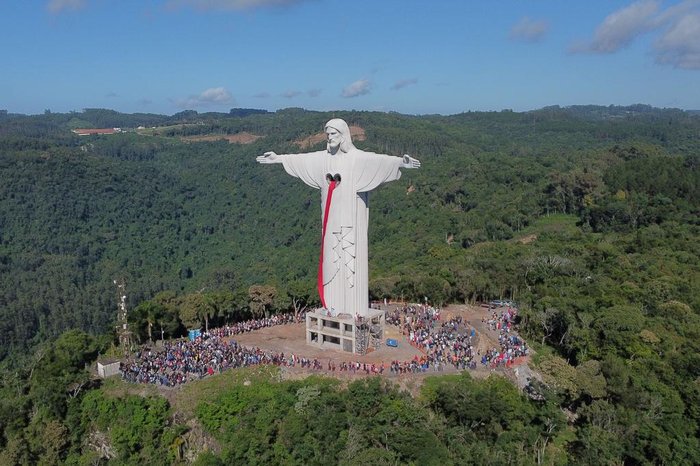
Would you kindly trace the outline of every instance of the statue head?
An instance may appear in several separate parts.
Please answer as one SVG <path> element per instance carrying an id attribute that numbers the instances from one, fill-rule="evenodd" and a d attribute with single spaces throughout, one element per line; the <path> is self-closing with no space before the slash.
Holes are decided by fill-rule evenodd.
<path id="1" fill-rule="evenodd" d="M 354 146 L 351 139 L 351 135 L 349 127 L 345 121 L 341 119 L 332 119 L 327 122 L 324 128 L 327 136 L 327 150 L 332 153 L 335 153 L 339 148 L 341 152 L 346 153 L 355 147 Z"/>

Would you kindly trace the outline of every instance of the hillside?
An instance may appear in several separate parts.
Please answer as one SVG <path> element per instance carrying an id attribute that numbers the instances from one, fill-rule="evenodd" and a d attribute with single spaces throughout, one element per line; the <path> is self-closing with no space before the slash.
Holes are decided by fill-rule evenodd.
<path id="1" fill-rule="evenodd" d="M 262 170 L 253 158 L 266 150 L 298 152 L 295 142 L 314 136 L 329 116 L 341 116 L 366 131 L 367 142 L 357 142 L 362 148 L 394 154 L 411 153 L 423 160 L 423 167 L 373 194 L 370 229 L 372 293 L 379 298 L 389 295 L 419 298 L 429 293 L 436 302 L 475 300 L 519 295 L 525 284 L 522 277 L 498 278 L 501 267 L 470 266 L 472 246 L 514 238 L 540 216 L 556 213 L 574 214 L 592 230 L 615 228 L 600 208 L 645 209 L 667 210 L 657 202 L 697 201 L 697 172 L 682 168 L 698 159 L 697 120 L 677 111 L 649 111 L 608 121 L 596 122 L 579 110 L 549 109 L 523 114 L 506 112 L 462 114 L 449 117 L 411 117 L 363 112 L 328 115 L 292 109 L 272 114 L 237 116 L 186 113 L 169 117 L 119 114 L 109 111 L 87 110 L 82 114 L 5 117 L 0 128 L 2 192 L 0 246 L 3 302 L 0 335 L 3 350 L 60 334 L 64 329 L 76 327 L 103 333 L 114 318 L 114 278 L 126 279 L 131 307 L 163 290 L 188 291 L 210 288 L 246 289 L 253 284 L 271 284 L 283 289 L 295 281 L 310 289 L 319 234 L 317 194 L 278 170 Z M 124 134 L 79 138 L 68 131 L 76 119 L 95 126 L 165 125 L 159 136 Z M 262 137 L 245 145 L 216 141 L 182 142 L 181 138 L 245 133 Z M 665 180 L 606 180 L 618 172 L 636 172 L 638 168 L 666 172 Z M 643 198 L 608 199 L 616 194 L 642 189 Z M 643 228 L 656 219 L 641 219 Z M 643 182 L 644 186 L 626 186 L 631 182 Z"/>
<path id="2" fill-rule="evenodd" d="M 298 141 L 311 142 L 310 151 L 324 146 L 316 137 L 326 120 L 338 116 L 364 131 L 366 139 L 356 143 L 362 149 L 395 155 L 408 153 L 420 159 L 423 166 L 373 193 L 370 208 L 370 292 L 373 298 L 428 299 L 435 304 L 510 298 L 521 303 L 520 332 L 539 348 L 538 367 L 548 380 L 548 402 L 571 414 L 567 428 L 556 433 L 558 454 L 574 463 L 697 463 L 700 457 L 698 441 L 700 360 L 700 259 L 699 210 L 700 117 L 683 111 L 644 107 L 551 107 L 527 113 L 502 112 L 415 116 L 369 112 L 308 112 L 297 108 L 268 113 L 241 109 L 230 114 L 125 115 L 105 110 L 31 116 L 0 114 L 0 352 L 4 374 L 0 447 L 21 444 L 32 462 L 40 453 L 30 441 L 38 421 L 53 420 L 78 436 L 76 403 L 101 403 L 99 391 L 65 400 L 62 395 L 81 373 L 82 364 L 110 346 L 116 315 L 116 279 L 125 279 L 135 338 L 145 342 L 150 325 L 170 337 L 180 336 L 186 327 L 221 323 L 317 303 L 313 289 L 319 236 L 319 194 L 274 167 L 261 168 L 254 159 L 265 151 L 300 152 Z M 423 420 L 439 413 L 462 427 L 420 433 L 421 438 L 470 439 L 471 407 L 432 405 Z M 503 432 L 521 432 L 512 421 L 481 420 L 490 426 L 468 452 L 442 451 L 434 453 L 449 463 L 497 444 Z M 76 127 L 121 127 L 121 134 L 79 137 L 70 131 Z M 521 405 L 505 387 L 494 389 L 530 416 L 550 407 Z M 79 440 L 67 441 L 59 456 L 81 449 Z M 400 461 L 419 461 L 420 455 L 396 451 Z M 167 405 L 156 409 L 167 420 Z M 296 385 L 277 390 L 302 390 Z"/>

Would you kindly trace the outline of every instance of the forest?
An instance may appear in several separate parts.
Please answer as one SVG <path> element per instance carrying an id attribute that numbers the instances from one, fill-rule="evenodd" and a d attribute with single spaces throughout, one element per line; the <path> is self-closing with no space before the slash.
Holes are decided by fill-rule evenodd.
<path id="1" fill-rule="evenodd" d="M 700 234 L 700 114 L 638 105 L 628 107 L 554 106 L 528 112 L 470 112 L 447 116 L 352 111 L 316 112 L 293 108 L 273 112 L 233 108 L 229 113 L 125 114 L 103 109 L 36 115 L 0 114 L 0 464 L 172 463 L 225 464 L 700 464 Z M 188 328 L 213 326 L 268 314 L 297 311 L 319 304 L 314 289 L 320 222 L 318 193 L 275 167 L 260 168 L 254 158 L 269 149 L 283 154 L 324 148 L 296 143 L 318 133 L 329 118 L 341 118 L 365 131 L 366 140 L 354 142 L 361 149 L 394 155 L 409 154 L 421 160 L 422 166 L 372 193 L 370 205 L 370 297 L 430 302 L 439 305 L 508 298 L 520 303 L 519 331 L 538 352 L 533 362 L 545 378 L 537 398 L 528 397 L 501 379 L 474 380 L 469 375 L 429 378 L 417 394 L 409 394 L 383 380 L 365 380 L 345 386 L 321 378 L 279 383 L 273 375 L 260 378 L 254 390 L 235 384 L 198 400 L 186 416 L 158 393 L 143 397 L 112 381 L 102 386 L 84 370 L 99 355 L 114 349 L 118 279 L 126 283 L 130 321 L 137 341 L 181 337 Z M 221 447 L 194 456 L 192 421 Z M 120 127 L 119 135 L 76 136 L 72 128 Z M 249 144 L 229 143 L 224 137 L 246 133 L 259 137 Z M 310 417 L 304 405 L 329 409 L 328 416 Z M 108 436 L 109 452 L 94 450 L 98 435 Z"/>

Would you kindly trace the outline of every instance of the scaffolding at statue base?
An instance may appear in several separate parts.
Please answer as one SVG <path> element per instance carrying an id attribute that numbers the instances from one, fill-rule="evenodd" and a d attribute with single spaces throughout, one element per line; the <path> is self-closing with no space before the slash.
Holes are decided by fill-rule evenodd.
<path id="1" fill-rule="evenodd" d="M 326 309 L 317 309 L 306 314 L 306 344 L 320 348 L 333 349 L 358 354 L 365 354 L 371 349 L 375 350 L 380 348 L 383 339 L 385 324 L 385 311 L 370 308 L 366 316 L 354 316 L 343 313 L 335 313 Z"/>

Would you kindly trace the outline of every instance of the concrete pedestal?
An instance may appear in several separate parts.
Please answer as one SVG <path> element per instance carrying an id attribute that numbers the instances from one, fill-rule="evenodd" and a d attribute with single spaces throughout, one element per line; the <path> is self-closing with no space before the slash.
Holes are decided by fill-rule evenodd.
<path id="1" fill-rule="evenodd" d="M 331 315 L 326 309 L 317 309 L 306 314 L 306 343 L 319 348 L 326 348 L 353 353 L 364 354 L 372 344 L 383 339 L 385 323 L 385 311 L 369 309 L 367 316 L 356 318 L 348 314 Z"/>

